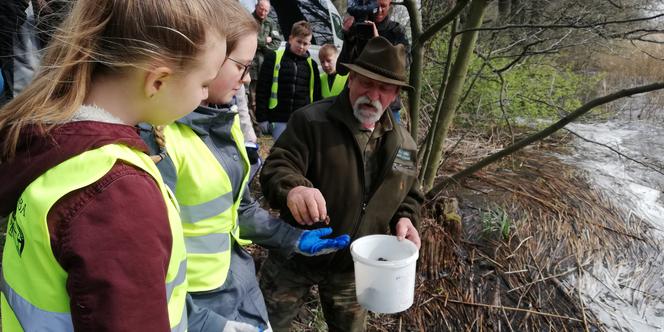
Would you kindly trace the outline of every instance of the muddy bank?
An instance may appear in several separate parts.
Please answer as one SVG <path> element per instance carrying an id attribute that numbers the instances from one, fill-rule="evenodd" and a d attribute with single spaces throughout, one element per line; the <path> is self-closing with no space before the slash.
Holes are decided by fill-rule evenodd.
<path id="1" fill-rule="evenodd" d="M 596 313 L 609 330 L 636 331 L 664 331 L 664 255 L 661 250 L 664 243 L 664 205 L 661 194 L 664 187 L 664 175 L 662 171 L 664 163 L 664 127 L 661 122 L 634 120 L 622 115 L 611 120 L 589 124 L 575 124 L 567 127 L 575 134 L 572 153 L 558 156 L 566 162 L 585 170 L 592 187 L 604 194 L 609 201 L 620 210 L 625 223 L 643 223 L 648 225 L 647 240 L 653 242 L 652 246 L 634 246 L 622 253 L 623 259 L 613 265 L 595 264 L 592 275 L 587 273 L 579 282 L 583 285 L 584 301 L 592 311 Z"/>
<path id="2" fill-rule="evenodd" d="M 395 318 L 410 329 L 432 331 L 476 330 L 481 331 L 511 330 L 524 331 L 634 330 L 657 329 L 657 325 L 629 313 L 628 308 L 637 307 L 636 313 L 659 315 L 662 300 L 652 291 L 661 284 L 661 260 L 651 254 L 660 252 L 659 242 L 650 223 L 635 215 L 629 217 L 595 186 L 587 171 L 563 161 L 554 155 L 569 155 L 575 152 L 566 148 L 570 138 L 560 135 L 523 151 L 499 164 L 493 165 L 445 192 L 444 197 L 429 203 L 426 209 L 429 217 L 422 231 L 424 239 L 419 268 L 420 280 L 414 307 Z M 455 219 L 441 209 L 451 197 L 458 200 L 462 228 L 459 234 Z M 472 162 L 456 157 L 445 172 L 449 174 Z M 613 282 L 620 289 L 631 289 L 632 297 L 625 297 L 603 286 Z M 629 316 L 633 324 L 625 324 L 626 319 L 616 319 L 618 315 Z M 472 160 L 476 156 L 465 156 Z"/>

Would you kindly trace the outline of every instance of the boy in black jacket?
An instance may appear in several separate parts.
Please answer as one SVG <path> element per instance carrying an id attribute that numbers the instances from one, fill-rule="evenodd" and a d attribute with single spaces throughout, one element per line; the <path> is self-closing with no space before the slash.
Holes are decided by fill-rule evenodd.
<path id="1" fill-rule="evenodd" d="M 276 51 L 267 55 L 260 70 L 257 86 L 256 109 L 256 117 L 263 132 L 271 131 L 275 142 L 284 130 L 292 112 L 300 108 L 320 99 L 320 90 L 319 73 L 317 65 L 309 55 L 308 50 L 311 44 L 312 32 L 309 22 L 304 21 L 294 23 L 285 49 Z"/>

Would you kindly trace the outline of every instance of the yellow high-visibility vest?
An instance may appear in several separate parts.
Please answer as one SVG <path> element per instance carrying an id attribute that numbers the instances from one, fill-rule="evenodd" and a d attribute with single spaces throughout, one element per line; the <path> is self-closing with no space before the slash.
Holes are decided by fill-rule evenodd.
<path id="1" fill-rule="evenodd" d="M 324 73 L 320 75 L 321 87 L 321 94 L 323 98 L 326 98 L 339 95 L 345 86 L 348 78 L 348 74 L 344 75 L 336 74 L 331 89 L 328 82 L 328 73 Z"/>
<path id="2" fill-rule="evenodd" d="M 282 59 L 286 49 L 282 49 L 275 51 L 276 55 L 273 73 L 270 97 L 268 107 L 270 109 L 274 109 L 278 104 L 278 80 L 280 67 L 280 63 Z M 310 56 L 306 59 L 310 69 L 310 87 L 309 85 L 310 102 L 314 102 L 314 80 L 315 80 L 312 60 Z"/>
<path id="3" fill-rule="evenodd" d="M 60 266 L 51 249 L 51 241 L 47 224 L 47 216 L 53 205 L 68 193 L 92 184 L 102 178 L 113 166 L 118 159 L 142 169 L 153 177 L 161 190 L 167 208 L 172 236 L 172 248 L 164 288 L 168 301 L 168 309 L 171 331 L 187 331 L 187 320 L 185 302 L 187 289 L 186 274 L 186 255 L 177 205 L 163 182 L 160 174 L 153 161 L 143 153 L 123 145 L 111 144 L 93 150 L 89 150 L 67 160 L 52 168 L 32 182 L 22 193 L 15 209 L 9 216 L 7 237 L 3 253 L 1 311 L 2 309 L 2 328 L 6 331 L 73 331 L 73 327 L 70 309 L 70 299 L 66 288 L 67 272 Z"/>
<path id="4" fill-rule="evenodd" d="M 234 201 L 232 183 L 226 172 L 205 143 L 193 130 L 184 124 L 175 123 L 166 127 L 164 132 L 167 149 L 176 169 L 177 179 L 175 186 L 175 195 L 180 205 L 181 218 L 187 252 L 187 276 L 190 292 L 197 292 L 213 290 L 223 285 L 226 279 L 230 264 L 232 241 L 237 241 L 241 246 L 252 242 L 240 238 L 237 220 L 242 191 Z M 245 189 L 248 178 L 250 165 L 244 146 L 244 139 L 239 122 L 239 116 L 235 115 L 231 133 L 236 143 L 246 171 L 242 183 L 241 190 Z"/>

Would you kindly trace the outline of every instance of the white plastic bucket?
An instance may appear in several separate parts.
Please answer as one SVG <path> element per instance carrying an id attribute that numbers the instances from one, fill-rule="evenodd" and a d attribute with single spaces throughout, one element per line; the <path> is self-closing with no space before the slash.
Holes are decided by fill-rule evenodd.
<path id="1" fill-rule="evenodd" d="M 418 257 L 418 250 L 414 243 L 408 240 L 399 241 L 396 236 L 384 235 L 371 235 L 359 238 L 352 243 L 350 249 L 354 262 L 357 300 L 359 304 L 368 310 L 378 313 L 394 313 L 406 310 L 412 305 L 414 296 L 416 265 L 416 261 Z"/>

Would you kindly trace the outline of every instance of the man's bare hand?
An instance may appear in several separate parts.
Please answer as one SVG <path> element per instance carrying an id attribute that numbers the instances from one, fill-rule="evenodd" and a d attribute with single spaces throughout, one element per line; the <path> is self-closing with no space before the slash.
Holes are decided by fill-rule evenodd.
<path id="1" fill-rule="evenodd" d="M 271 43 L 272 39 L 270 36 L 267 36 L 266 39 L 266 43 Z"/>
<path id="2" fill-rule="evenodd" d="M 373 33 L 373 37 L 378 37 L 379 35 L 377 28 L 374 22 L 368 20 L 364 22 L 372 26 Z"/>
<path id="3" fill-rule="evenodd" d="M 348 32 L 354 22 L 354 17 L 352 16 L 345 16 L 343 20 L 342 26 L 342 30 L 346 32 Z"/>
<path id="4" fill-rule="evenodd" d="M 419 234 L 417 230 L 413 225 L 409 218 L 400 218 L 396 226 L 396 236 L 400 241 L 405 239 L 409 240 L 415 244 L 419 250 L 421 246 L 421 242 Z"/>
<path id="5" fill-rule="evenodd" d="M 326 202 L 319 189 L 302 186 L 297 186 L 289 191 L 287 197 L 287 205 L 292 215 L 299 224 L 306 225 L 311 225 L 316 222 L 320 222 L 325 221 L 328 217 L 326 207 Z"/>

